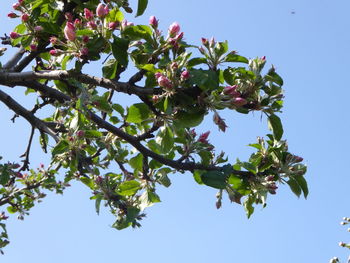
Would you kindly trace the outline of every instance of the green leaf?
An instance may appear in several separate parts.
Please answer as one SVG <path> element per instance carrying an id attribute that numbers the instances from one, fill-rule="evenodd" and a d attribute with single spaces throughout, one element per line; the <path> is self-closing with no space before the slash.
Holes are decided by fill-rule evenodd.
<path id="1" fill-rule="evenodd" d="M 178 127 L 183 128 L 195 127 L 199 125 L 203 120 L 204 116 L 204 113 L 200 112 L 195 113 L 191 113 L 183 111 L 179 111 L 175 116 L 176 120 L 175 118 L 174 124 Z"/>
<path id="2" fill-rule="evenodd" d="M 10 179 L 10 175 L 9 171 L 7 167 L 7 165 L 4 165 L 0 175 L 0 183 L 1 185 L 5 185 L 9 180 Z"/>
<path id="3" fill-rule="evenodd" d="M 292 191 L 293 191 L 293 193 L 299 197 L 300 197 L 302 190 L 300 186 L 296 180 L 294 178 L 290 178 L 287 182 L 287 183 Z"/>
<path id="4" fill-rule="evenodd" d="M 127 36 L 132 40 L 138 40 L 143 39 L 147 41 L 152 41 L 152 31 L 150 27 L 145 25 L 138 25 L 134 26 L 130 26 L 126 28 L 123 32 L 123 34 Z"/>
<path id="5" fill-rule="evenodd" d="M 158 195 L 150 191 L 146 191 L 140 196 L 139 201 L 140 199 L 140 209 L 143 210 L 147 207 L 149 207 L 153 205 L 154 203 L 161 202 L 161 201 Z"/>
<path id="6" fill-rule="evenodd" d="M 66 140 L 62 140 L 53 148 L 52 153 L 53 157 L 54 156 L 58 154 L 61 154 L 69 150 L 69 144 Z"/>
<path id="7" fill-rule="evenodd" d="M 269 129 L 273 132 L 275 139 L 279 141 L 280 140 L 281 140 L 283 133 L 283 127 L 280 119 L 277 115 L 273 114 L 271 114 L 268 118 Z"/>
<path id="8" fill-rule="evenodd" d="M 137 10 L 136 17 L 139 16 L 141 16 L 144 12 L 146 9 L 148 4 L 148 0 L 138 0 L 138 6 Z"/>
<path id="9" fill-rule="evenodd" d="M 95 107 L 100 110 L 105 112 L 110 113 L 112 112 L 112 108 L 111 106 L 105 97 L 96 95 L 92 97 L 92 102 Z"/>
<path id="10" fill-rule="evenodd" d="M 190 72 L 191 77 L 188 82 L 192 85 L 197 85 L 203 90 L 214 90 L 218 88 L 219 84 L 219 77 L 218 75 L 215 71 L 209 70 L 195 69 L 191 69 Z"/>
<path id="11" fill-rule="evenodd" d="M 89 187 L 89 188 L 93 190 L 95 189 L 95 185 L 93 180 L 91 178 L 85 177 L 81 177 L 80 180 L 82 182 Z"/>
<path id="12" fill-rule="evenodd" d="M 298 175 L 294 177 L 294 178 L 299 185 L 303 193 L 305 200 L 307 197 L 309 192 L 307 182 L 303 176 L 302 175 Z"/>
<path id="13" fill-rule="evenodd" d="M 116 75 L 117 67 L 118 64 L 116 60 L 114 59 L 109 59 L 105 64 L 102 69 L 103 75 L 104 78 L 113 79 L 114 79 Z"/>
<path id="14" fill-rule="evenodd" d="M 233 53 L 229 53 L 225 58 L 224 62 L 239 62 L 248 64 L 249 60 L 246 58 L 242 56 L 237 55 Z"/>
<path id="15" fill-rule="evenodd" d="M 248 198 L 245 199 L 244 204 L 243 203 L 246 213 L 247 217 L 250 218 L 250 217 L 253 213 L 254 212 L 254 208 L 253 205 L 255 200 L 254 196 L 250 195 L 249 194 Z"/>
<path id="16" fill-rule="evenodd" d="M 200 64 L 205 64 L 207 63 L 207 59 L 205 58 L 194 58 L 190 60 L 189 60 L 187 64 L 187 67 L 190 68 Z"/>
<path id="17" fill-rule="evenodd" d="M 174 146 L 174 136 L 172 130 L 168 127 L 163 127 L 160 131 L 157 136 L 157 141 L 160 146 L 161 151 L 165 154 L 169 152 Z"/>
<path id="18" fill-rule="evenodd" d="M 225 189 L 227 185 L 227 176 L 225 176 L 222 172 L 216 171 L 210 171 L 203 173 L 201 176 L 202 181 L 204 184 L 214 188 L 221 189 Z"/>
<path id="19" fill-rule="evenodd" d="M 132 123 L 140 123 L 148 118 L 149 118 L 150 112 L 150 111 L 147 105 L 143 103 L 136 103 L 138 104 L 133 104 L 128 110 L 126 121 Z"/>
<path id="20" fill-rule="evenodd" d="M 274 82 L 275 83 L 279 85 L 280 86 L 284 85 L 283 84 L 283 80 L 274 70 L 270 70 L 266 76 L 265 75 L 265 80 Z"/>
<path id="21" fill-rule="evenodd" d="M 168 187 L 171 185 L 171 182 L 167 174 L 171 172 L 171 169 L 167 167 L 164 168 L 162 168 L 157 171 L 157 182 L 158 182 L 163 185 L 163 186 Z"/>
<path id="22" fill-rule="evenodd" d="M 98 194 L 96 198 L 95 205 L 96 213 L 99 214 L 100 209 L 100 205 L 103 198 L 103 195 L 102 194 Z"/>
<path id="23" fill-rule="evenodd" d="M 129 160 L 129 165 L 136 170 L 141 171 L 143 167 L 143 156 L 140 152 L 139 154 Z"/>
<path id="24" fill-rule="evenodd" d="M 140 183 L 134 180 L 130 180 L 132 181 L 127 181 L 123 182 L 118 186 L 117 190 L 117 194 L 124 196 L 130 196 L 135 194 L 140 188 Z"/>
<path id="25" fill-rule="evenodd" d="M 128 51 L 127 53 L 129 46 L 129 40 L 122 38 L 117 37 L 113 35 L 113 39 L 114 39 L 113 43 L 111 44 L 112 48 L 112 51 L 113 55 L 115 58 L 121 65 L 126 66 L 127 66 L 128 62 Z"/>
<path id="26" fill-rule="evenodd" d="M 102 132 L 95 130 L 85 130 L 84 133 L 85 131 L 85 135 L 83 135 L 87 138 L 98 138 L 102 136 L 103 135 Z"/>

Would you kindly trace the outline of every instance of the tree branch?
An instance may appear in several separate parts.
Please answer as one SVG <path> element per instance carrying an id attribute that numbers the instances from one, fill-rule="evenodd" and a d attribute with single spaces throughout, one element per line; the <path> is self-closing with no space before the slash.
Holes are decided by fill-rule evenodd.
<path id="1" fill-rule="evenodd" d="M 118 92 L 122 92 L 128 94 L 135 94 L 141 96 L 157 94 L 161 94 L 161 89 L 151 88 L 146 88 L 133 85 L 127 82 L 118 82 L 108 79 L 104 78 L 100 78 L 86 74 L 76 72 L 72 71 L 60 70 L 53 70 L 51 71 L 40 71 L 36 72 L 32 71 L 26 72 L 4 72 L 0 73 L 0 84 L 8 86 L 17 82 L 26 82 L 32 80 L 42 79 L 51 80 L 61 80 L 66 79 L 73 78 L 82 83 L 94 85 L 109 89 L 112 89 Z"/>
<path id="2" fill-rule="evenodd" d="M 25 52 L 25 50 L 22 46 L 9 61 L 5 64 L 4 63 L 3 69 L 7 70 L 11 70 L 20 60 L 23 56 Z"/>
<path id="3" fill-rule="evenodd" d="M 29 111 L 22 106 L 17 102 L 11 98 L 8 94 L 0 90 L 0 101 L 1 101 L 17 114 L 21 116 L 27 120 L 31 125 L 48 134 L 58 143 L 59 139 L 56 135 L 51 129 L 47 127 L 45 123 L 36 117 Z"/>

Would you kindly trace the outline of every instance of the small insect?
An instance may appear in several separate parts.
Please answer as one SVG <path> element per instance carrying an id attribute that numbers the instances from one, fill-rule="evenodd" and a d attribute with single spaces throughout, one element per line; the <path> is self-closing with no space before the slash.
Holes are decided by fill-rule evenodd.
<path id="1" fill-rule="evenodd" d="M 296 13 L 293 9 L 291 12 L 291 14 L 295 14 Z"/>

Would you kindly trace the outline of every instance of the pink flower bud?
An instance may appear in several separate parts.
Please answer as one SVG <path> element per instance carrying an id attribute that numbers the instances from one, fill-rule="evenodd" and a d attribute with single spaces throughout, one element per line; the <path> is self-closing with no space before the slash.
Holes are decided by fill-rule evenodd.
<path id="1" fill-rule="evenodd" d="M 190 132 L 190 133 L 192 137 L 196 137 L 197 134 L 196 133 L 195 129 L 191 129 Z"/>
<path id="2" fill-rule="evenodd" d="M 209 43 L 211 47 L 214 47 L 216 43 L 215 40 L 215 39 L 213 36 L 210 40 L 210 43 Z"/>
<path id="3" fill-rule="evenodd" d="M 60 54 L 60 52 L 56 49 L 52 49 L 54 50 L 50 50 L 49 53 L 50 55 L 55 56 L 59 56 Z"/>
<path id="4" fill-rule="evenodd" d="M 98 184 L 102 184 L 103 182 L 103 177 L 99 176 L 97 176 L 95 180 L 96 183 Z"/>
<path id="5" fill-rule="evenodd" d="M 74 24 L 75 27 L 80 27 L 82 24 L 81 20 L 79 19 L 75 19 Z"/>
<path id="6" fill-rule="evenodd" d="M 175 38 L 177 42 L 182 40 L 183 36 L 184 36 L 184 32 L 182 32 L 175 37 L 177 38 Z"/>
<path id="7" fill-rule="evenodd" d="M 89 21 L 87 24 L 87 26 L 91 28 L 92 29 L 96 29 L 97 27 L 96 23 L 93 21 Z"/>
<path id="8" fill-rule="evenodd" d="M 67 22 L 72 22 L 73 20 L 73 16 L 70 12 L 66 12 L 65 14 L 65 18 L 69 21 Z"/>
<path id="9" fill-rule="evenodd" d="M 260 59 L 263 61 L 266 61 L 266 56 L 264 56 Z"/>
<path id="10" fill-rule="evenodd" d="M 88 48 L 86 47 L 82 48 L 79 52 L 80 56 L 87 56 L 89 52 Z"/>
<path id="11" fill-rule="evenodd" d="M 175 22 L 170 25 L 168 30 L 169 32 L 170 37 L 174 37 L 179 33 L 180 29 L 180 25 L 176 22 Z"/>
<path id="12" fill-rule="evenodd" d="M 35 32 L 39 32 L 43 30 L 43 27 L 41 26 L 35 26 L 34 29 Z"/>
<path id="13" fill-rule="evenodd" d="M 199 49 L 200 53 L 204 55 L 206 53 L 203 47 L 199 47 Z"/>
<path id="14" fill-rule="evenodd" d="M 101 18 L 106 16 L 109 12 L 108 6 L 105 6 L 105 5 L 101 3 L 97 6 L 96 11 L 96 15 Z"/>
<path id="15" fill-rule="evenodd" d="M 172 62 L 170 66 L 172 70 L 177 70 L 178 69 L 178 65 L 177 62 Z"/>
<path id="16" fill-rule="evenodd" d="M 216 125 L 218 126 L 221 131 L 225 132 L 227 127 L 226 123 L 225 123 L 224 119 L 221 118 L 217 112 L 216 111 L 213 117 L 213 120 Z"/>
<path id="17" fill-rule="evenodd" d="M 85 35 L 83 36 L 82 37 L 82 41 L 85 43 L 89 42 L 90 39 L 89 36 Z"/>
<path id="18" fill-rule="evenodd" d="M 157 79 L 162 76 L 162 73 L 158 72 L 157 72 L 154 74 L 156 79 Z"/>
<path id="19" fill-rule="evenodd" d="M 18 2 L 19 3 L 15 3 L 12 5 L 13 9 L 18 10 L 20 9 L 20 5 L 22 5 Z"/>
<path id="20" fill-rule="evenodd" d="M 235 97 L 232 101 L 232 102 L 234 105 L 239 107 L 244 105 L 248 103 L 247 102 L 244 98 L 238 97 L 236 99 Z"/>
<path id="21" fill-rule="evenodd" d="M 200 142 L 205 144 L 209 144 L 208 138 L 210 133 L 210 131 L 208 131 L 200 135 L 199 139 L 198 137 L 198 142 Z"/>
<path id="22" fill-rule="evenodd" d="M 17 39 L 17 38 L 21 37 L 21 34 L 19 34 L 15 32 L 11 32 L 10 34 L 10 38 L 13 39 Z"/>
<path id="23" fill-rule="evenodd" d="M 152 100 L 155 104 L 156 103 L 159 101 L 159 96 L 157 95 L 153 95 Z"/>
<path id="24" fill-rule="evenodd" d="M 16 13 L 12 12 L 11 12 L 6 15 L 10 18 L 17 18 L 18 16 Z"/>
<path id="25" fill-rule="evenodd" d="M 239 92 L 235 89 L 237 89 L 237 86 L 235 85 L 231 86 L 226 86 L 223 91 L 224 94 L 229 95 L 233 97 L 239 97 L 241 96 L 240 92 Z"/>
<path id="26" fill-rule="evenodd" d="M 172 88 L 172 84 L 171 82 L 166 76 L 162 75 L 163 76 L 160 76 L 157 80 L 159 86 L 161 87 L 168 88 Z"/>
<path id="27" fill-rule="evenodd" d="M 21 19 L 23 22 L 27 22 L 29 19 L 29 15 L 25 13 L 23 15 L 22 13 Z"/>
<path id="28" fill-rule="evenodd" d="M 296 156 L 295 154 L 294 159 L 295 163 L 298 163 L 303 161 L 303 158 L 299 156 Z"/>
<path id="29" fill-rule="evenodd" d="M 182 80 L 186 80 L 190 78 L 190 74 L 189 71 L 186 70 L 181 73 L 181 78 Z"/>
<path id="30" fill-rule="evenodd" d="M 151 16 L 149 20 L 149 23 L 155 30 L 158 26 L 158 21 L 155 16 Z"/>
<path id="31" fill-rule="evenodd" d="M 202 44 L 205 46 L 207 46 L 209 42 L 207 38 L 201 38 Z"/>
<path id="32" fill-rule="evenodd" d="M 51 36 L 49 40 L 52 45 L 55 45 L 57 43 L 58 39 L 56 37 L 52 36 L 52 38 Z"/>
<path id="33" fill-rule="evenodd" d="M 35 44 L 30 44 L 30 50 L 33 51 L 37 51 L 37 45 Z"/>
<path id="34" fill-rule="evenodd" d="M 74 41 L 76 38 L 75 28 L 73 23 L 71 22 L 67 22 L 65 27 L 64 30 L 64 34 L 66 39 L 70 41 Z"/>
<path id="35" fill-rule="evenodd" d="M 86 20 L 92 20 L 94 16 L 93 14 L 89 9 L 85 8 L 84 9 L 84 16 Z"/>
<path id="36" fill-rule="evenodd" d="M 111 30 L 115 30 L 119 24 L 118 22 L 111 22 L 108 24 L 108 28 Z"/>
<path id="37" fill-rule="evenodd" d="M 85 132 L 82 130 L 78 130 L 76 134 L 78 138 L 79 137 L 84 137 L 85 136 Z"/>

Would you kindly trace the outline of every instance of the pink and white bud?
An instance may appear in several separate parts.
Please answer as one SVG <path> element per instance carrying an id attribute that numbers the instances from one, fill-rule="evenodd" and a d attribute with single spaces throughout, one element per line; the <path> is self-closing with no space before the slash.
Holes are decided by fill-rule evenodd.
<path id="1" fill-rule="evenodd" d="M 210 131 L 208 131 L 204 133 L 199 136 L 198 141 L 199 142 L 206 144 L 209 144 L 208 138 L 210 133 Z"/>
<path id="2" fill-rule="evenodd" d="M 159 96 L 157 95 L 153 95 L 152 97 L 152 101 L 155 103 L 157 103 L 159 100 Z"/>
<path id="3" fill-rule="evenodd" d="M 105 6 L 105 5 L 101 3 L 97 6 L 96 11 L 96 15 L 101 18 L 105 17 L 109 12 L 108 6 Z"/>
<path id="4" fill-rule="evenodd" d="M 96 25 L 95 21 L 89 21 L 87 24 L 87 26 L 91 28 L 92 29 L 97 29 L 97 23 Z"/>
<path id="5" fill-rule="evenodd" d="M 158 21 L 155 16 L 151 16 L 149 20 L 149 23 L 155 30 L 158 26 Z"/>
<path id="6" fill-rule="evenodd" d="M 209 40 L 206 38 L 201 38 L 201 41 L 204 46 L 208 46 Z"/>
<path id="7" fill-rule="evenodd" d="M 32 52 L 37 51 L 37 45 L 35 44 L 30 44 L 30 46 L 29 46 L 31 51 L 34 51 Z"/>
<path id="8" fill-rule="evenodd" d="M 81 27 L 82 25 L 82 23 L 80 19 L 75 19 L 74 24 L 75 27 Z"/>
<path id="9" fill-rule="evenodd" d="M 176 22 L 175 22 L 170 25 L 168 30 L 169 32 L 170 37 L 174 37 L 179 33 L 180 29 L 180 25 Z"/>
<path id="10" fill-rule="evenodd" d="M 108 29 L 110 30 L 114 30 L 118 27 L 119 23 L 120 22 L 110 22 L 108 25 Z"/>
<path id="11" fill-rule="evenodd" d="M 65 15 L 65 17 L 68 22 L 72 22 L 73 21 L 73 17 L 72 13 L 68 12 L 66 12 Z"/>
<path id="12" fill-rule="evenodd" d="M 264 56 L 262 57 L 261 58 L 262 61 L 266 61 L 266 56 Z"/>
<path id="13" fill-rule="evenodd" d="M 223 92 L 225 95 L 229 95 L 233 97 L 240 97 L 241 95 L 241 93 L 236 90 L 237 88 L 237 86 L 235 85 L 231 86 L 226 86 L 223 91 Z"/>
<path id="14" fill-rule="evenodd" d="M 18 10 L 20 9 L 21 3 L 17 2 L 18 3 L 15 3 L 12 5 L 13 9 Z"/>
<path id="15" fill-rule="evenodd" d="M 94 16 L 93 11 L 92 13 L 89 9 L 85 8 L 84 9 L 84 16 L 86 20 L 92 20 Z"/>
<path id="16" fill-rule="evenodd" d="M 81 130 L 78 130 L 76 133 L 77 137 L 81 137 L 80 138 L 85 136 L 85 131 Z"/>
<path id="17" fill-rule="evenodd" d="M 85 35 L 83 36 L 82 37 L 82 41 L 85 43 L 89 42 L 90 39 L 89 36 Z"/>
<path id="18" fill-rule="evenodd" d="M 186 70 L 181 73 L 181 78 L 182 80 L 186 80 L 190 78 L 190 74 L 189 71 Z"/>
<path id="19" fill-rule="evenodd" d="M 22 22 L 27 22 L 29 19 L 29 15 L 27 13 L 23 13 L 25 14 L 22 14 L 21 18 Z"/>
<path id="20" fill-rule="evenodd" d="M 16 13 L 12 12 L 11 12 L 6 15 L 10 18 L 15 18 L 19 17 Z"/>
<path id="21" fill-rule="evenodd" d="M 34 29 L 35 32 L 39 32 L 43 31 L 43 27 L 41 26 L 35 26 Z"/>
<path id="22" fill-rule="evenodd" d="M 178 63 L 176 62 L 172 62 L 170 66 L 173 71 L 177 70 L 178 68 Z"/>
<path id="23" fill-rule="evenodd" d="M 157 80 L 159 77 L 163 76 L 163 74 L 159 72 L 156 72 L 154 75 Z"/>
<path id="24" fill-rule="evenodd" d="M 239 97 L 232 99 L 232 102 L 234 105 L 239 107 L 244 105 L 247 104 L 247 100 L 243 98 Z"/>
<path id="25" fill-rule="evenodd" d="M 177 42 L 181 41 L 183 39 L 184 33 L 185 32 L 182 32 L 175 37 L 175 38 Z"/>
<path id="26" fill-rule="evenodd" d="M 159 86 L 161 87 L 168 88 L 172 88 L 172 84 L 171 82 L 166 76 L 162 75 L 157 79 L 157 81 Z"/>
<path id="27" fill-rule="evenodd" d="M 79 55 L 82 56 L 87 56 L 89 52 L 88 48 L 86 47 L 82 48 L 79 52 Z"/>
<path id="28" fill-rule="evenodd" d="M 211 38 L 209 43 L 210 47 L 214 47 L 216 43 L 215 38 L 213 37 Z"/>
<path id="29" fill-rule="evenodd" d="M 20 35 L 22 34 L 20 34 L 16 32 L 11 32 L 10 35 L 11 40 L 12 39 L 16 39 L 22 36 Z"/>
<path id="30" fill-rule="evenodd" d="M 62 53 L 60 51 L 56 49 L 53 49 L 49 51 L 49 54 L 53 56 L 58 56 Z"/>
<path id="31" fill-rule="evenodd" d="M 64 34 L 66 39 L 70 41 L 74 41 L 76 38 L 75 28 L 73 23 L 71 22 L 67 22 L 65 27 L 64 30 Z"/>
<path id="32" fill-rule="evenodd" d="M 52 36 L 52 38 L 51 36 L 49 40 L 52 45 L 55 45 L 56 44 L 58 40 L 57 37 Z"/>

